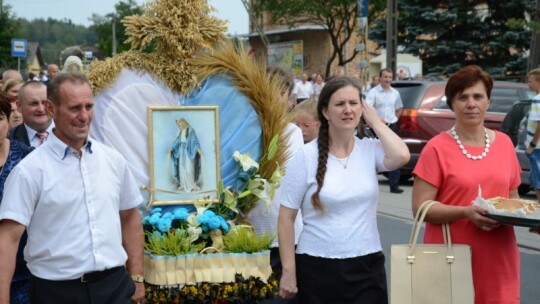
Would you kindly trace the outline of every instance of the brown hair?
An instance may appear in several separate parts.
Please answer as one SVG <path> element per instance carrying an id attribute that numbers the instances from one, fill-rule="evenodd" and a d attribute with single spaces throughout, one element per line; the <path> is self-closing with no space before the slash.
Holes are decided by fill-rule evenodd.
<path id="1" fill-rule="evenodd" d="M 67 82 L 78 84 L 86 84 L 91 87 L 90 83 L 84 74 L 80 73 L 60 73 L 50 81 L 47 87 L 47 97 L 54 105 L 58 106 L 60 103 L 60 89 L 61 85 Z"/>
<path id="2" fill-rule="evenodd" d="M 379 77 L 382 77 L 383 72 L 387 72 L 393 75 L 394 74 L 392 70 L 393 69 L 388 68 L 384 68 L 380 70 L 379 73 Z"/>
<path id="3" fill-rule="evenodd" d="M 449 108 L 453 110 L 452 106 L 454 98 L 465 90 L 475 85 L 479 82 L 483 83 L 486 90 L 487 98 L 490 99 L 491 91 L 493 87 L 493 80 L 491 76 L 486 72 L 482 70 L 483 69 L 476 65 L 470 65 L 461 69 L 452 75 L 448 81 L 446 85 L 445 90 L 446 101 Z"/>
<path id="4" fill-rule="evenodd" d="M 279 66 L 270 66 L 266 69 L 269 79 L 276 78 L 280 81 L 282 86 L 283 86 L 283 92 L 281 93 L 285 94 L 290 95 L 293 88 L 293 86 L 292 75 L 289 73 L 283 68 Z"/>
<path id="5" fill-rule="evenodd" d="M 10 120 L 9 119 L 11 112 L 11 104 L 9 99 L 5 93 L 1 91 L 0 92 L 0 114 L 5 114 L 8 120 Z"/>
<path id="6" fill-rule="evenodd" d="M 317 211 L 323 211 L 324 207 L 320 199 L 319 194 L 324 184 L 324 180 L 326 172 L 330 142 L 329 133 L 329 126 L 328 121 L 323 114 L 324 109 L 328 108 L 331 96 L 340 89 L 346 87 L 351 86 L 357 89 L 359 94 L 360 99 L 362 102 L 361 93 L 361 86 L 351 78 L 345 76 L 343 77 L 335 77 L 326 83 L 321 91 L 318 102 L 317 111 L 320 123 L 318 142 L 318 163 L 316 175 L 317 189 L 311 197 L 313 206 Z"/>

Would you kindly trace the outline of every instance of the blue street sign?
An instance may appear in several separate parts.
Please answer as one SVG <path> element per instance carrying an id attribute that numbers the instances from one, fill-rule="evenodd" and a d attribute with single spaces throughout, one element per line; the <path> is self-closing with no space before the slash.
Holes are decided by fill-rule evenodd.
<path id="1" fill-rule="evenodd" d="M 357 0 L 357 17 L 368 17 L 368 0 Z"/>
<path id="2" fill-rule="evenodd" d="M 17 39 L 13 38 L 11 41 L 12 49 L 12 56 L 15 57 L 27 57 L 27 40 L 25 39 Z"/>

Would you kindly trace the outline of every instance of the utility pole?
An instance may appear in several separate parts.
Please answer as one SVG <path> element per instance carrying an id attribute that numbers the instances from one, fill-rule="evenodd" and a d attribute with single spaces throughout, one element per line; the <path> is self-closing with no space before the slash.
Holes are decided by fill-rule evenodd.
<path id="1" fill-rule="evenodd" d="M 398 0 L 387 0 L 387 26 L 386 49 L 386 67 L 392 69 L 394 78 L 396 77 L 397 63 L 397 4 Z"/>
<path id="2" fill-rule="evenodd" d="M 116 34 L 116 17 L 114 14 L 112 17 L 112 54 L 113 56 L 116 55 L 117 51 Z"/>
<path id="3" fill-rule="evenodd" d="M 532 34 L 530 51 L 528 60 L 527 71 L 540 67 L 540 0 L 537 0 L 536 5 L 536 9 L 533 14 L 531 22 L 532 22 L 533 26 L 531 26 L 532 30 Z"/>

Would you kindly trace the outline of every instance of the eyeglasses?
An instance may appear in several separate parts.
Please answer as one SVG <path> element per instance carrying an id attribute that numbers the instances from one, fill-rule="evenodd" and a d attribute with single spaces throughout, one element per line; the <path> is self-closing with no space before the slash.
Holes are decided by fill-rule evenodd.
<path id="1" fill-rule="evenodd" d="M 299 128 L 304 129 L 308 129 L 312 127 L 318 123 L 320 122 L 318 121 L 314 121 L 310 122 L 306 122 L 308 123 L 300 122 L 294 122 Z"/>

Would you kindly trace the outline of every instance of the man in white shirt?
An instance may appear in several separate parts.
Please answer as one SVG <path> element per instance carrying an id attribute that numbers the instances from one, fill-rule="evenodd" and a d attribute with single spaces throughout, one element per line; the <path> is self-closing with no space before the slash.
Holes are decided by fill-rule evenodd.
<path id="1" fill-rule="evenodd" d="M 31 278 L 30 303 L 144 303 L 143 266 L 143 246 L 144 238 L 138 207 L 142 201 L 142 196 L 125 159 L 116 151 L 88 137 L 90 124 L 93 117 L 93 99 L 91 86 L 83 74 L 70 74 L 57 75 L 49 85 L 47 112 L 55 119 L 56 125 L 47 142 L 31 153 L 13 169 L 6 181 L 3 199 L 0 205 L 0 303 L 8 303 L 11 278 L 13 274 L 18 241 L 26 228 L 28 235 L 28 241 L 24 251 Z"/>
<path id="2" fill-rule="evenodd" d="M 311 99 L 313 96 L 313 87 L 311 83 L 306 80 L 308 80 L 308 76 L 304 73 L 301 78 L 301 82 L 295 83 L 293 90 L 293 92 L 294 106 L 299 105 L 298 104 L 307 99 Z"/>
<path id="3" fill-rule="evenodd" d="M 19 141 L 29 146 L 38 147 L 46 141 L 54 126 L 52 118 L 46 110 L 47 96 L 47 87 L 41 81 L 31 81 L 26 83 L 19 89 L 18 107 L 23 117 L 23 124 L 20 125 L 10 130 L 9 139 Z"/>
<path id="4" fill-rule="evenodd" d="M 375 108 L 382 121 L 387 124 L 389 128 L 396 132 L 397 132 L 398 120 L 403 110 L 403 106 L 400 94 L 397 90 L 391 87 L 393 76 L 392 69 L 386 68 L 381 70 L 379 74 L 380 84 L 371 89 L 366 96 L 366 102 Z M 401 193 L 404 191 L 399 186 L 400 173 L 399 169 L 393 171 L 389 171 L 388 175 L 390 190 L 391 193 Z"/>

